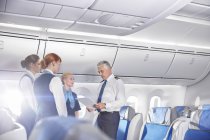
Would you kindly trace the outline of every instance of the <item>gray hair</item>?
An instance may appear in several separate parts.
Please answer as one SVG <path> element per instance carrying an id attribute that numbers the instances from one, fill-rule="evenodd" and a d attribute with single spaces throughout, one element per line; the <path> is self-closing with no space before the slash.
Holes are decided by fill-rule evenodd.
<path id="1" fill-rule="evenodd" d="M 112 68 L 109 62 L 105 60 L 98 62 L 97 67 L 100 67 L 98 66 L 104 65 L 108 67 L 108 68 Z"/>

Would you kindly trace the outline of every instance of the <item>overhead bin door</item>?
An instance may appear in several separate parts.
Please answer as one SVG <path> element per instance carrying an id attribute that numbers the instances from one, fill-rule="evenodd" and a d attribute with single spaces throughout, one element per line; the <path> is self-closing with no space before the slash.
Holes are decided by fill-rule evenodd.
<path id="1" fill-rule="evenodd" d="M 162 77 L 168 69 L 170 65 L 173 58 L 174 54 L 169 52 L 163 52 L 144 50 L 134 49 L 120 48 L 118 51 L 118 52 L 113 68 L 114 72 L 116 75 L 127 76 L 131 76 L 150 77 Z"/>
<path id="2" fill-rule="evenodd" d="M 91 74 L 96 75 L 97 73 L 97 63 L 102 60 L 106 60 L 110 62 L 112 65 L 117 48 L 113 47 L 96 46 L 92 45 L 80 44 L 69 43 L 57 42 L 49 41 L 48 43 L 47 41 L 46 54 L 52 52 L 58 54 L 62 59 L 62 63 L 61 67 L 60 72 L 68 72 L 70 71 L 74 73 L 75 74 Z"/>
<path id="3" fill-rule="evenodd" d="M 164 77 L 169 78 L 181 78 L 190 79 L 194 79 L 198 78 L 202 74 L 209 63 L 210 59 L 210 56 L 193 55 L 189 54 L 176 54 L 172 64 L 169 70 Z"/>
<path id="4" fill-rule="evenodd" d="M 1 47 L 3 47 L 0 50 L 0 70 L 16 71 L 20 71 L 24 69 L 21 68 L 21 63 L 20 65 L 21 60 L 25 59 L 25 57 L 31 54 L 36 54 L 37 52 L 39 41 L 37 40 L 28 39 L 11 37 L 0 36 Z"/>

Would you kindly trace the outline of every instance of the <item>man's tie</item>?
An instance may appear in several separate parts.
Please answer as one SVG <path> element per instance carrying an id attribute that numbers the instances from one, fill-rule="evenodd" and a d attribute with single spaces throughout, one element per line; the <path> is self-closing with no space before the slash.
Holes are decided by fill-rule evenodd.
<path id="1" fill-rule="evenodd" d="M 106 85 L 107 80 L 104 80 L 104 84 L 103 82 L 101 89 L 100 90 L 99 96 L 97 102 L 97 103 L 101 102 L 104 90 L 104 89 Z"/>
<path id="2" fill-rule="evenodd" d="M 105 86 L 106 86 L 107 80 L 104 80 L 104 83 L 103 83 L 101 88 L 100 91 L 98 98 L 97 103 L 100 103 L 102 99 L 103 94 Z M 99 108 L 98 111 L 100 112 Z"/>

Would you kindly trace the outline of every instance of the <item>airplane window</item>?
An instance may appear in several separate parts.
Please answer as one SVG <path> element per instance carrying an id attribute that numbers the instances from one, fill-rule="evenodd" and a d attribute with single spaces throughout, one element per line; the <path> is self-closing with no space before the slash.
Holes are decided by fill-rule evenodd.
<path id="1" fill-rule="evenodd" d="M 129 96 L 131 97 L 128 97 L 127 101 L 127 105 L 132 107 L 136 110 L 135 111 L 137 110 L 137 105 L 136 104 L 138 99 L 136 98 L 138 97 L 133 96 Z"/>
<path id="2" fill-rule="evenodd" d="M 197 106 L 201 105 L 200 104 L 200 97 L 198 95 L 195 100 L 195 101 L 194 105 Z"/>
<path id="3" fill-rule="evenodd" d="M 159 107 L 161 102 L 161 100 L 159 96 L 153 96 L 150 101 L 150 108 L 157 107 Z"/>

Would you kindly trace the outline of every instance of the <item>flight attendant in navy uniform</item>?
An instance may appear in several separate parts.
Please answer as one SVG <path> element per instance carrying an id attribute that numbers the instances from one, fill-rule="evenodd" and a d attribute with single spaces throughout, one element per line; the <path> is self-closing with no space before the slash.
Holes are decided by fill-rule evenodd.
<path id="1" fill-rule="evenodd" d="M 74 83 L 74 78 L 72 73 L 64 73 L 62 76 L 63 87 L 64 93 L 66 104 L 68 115 L 69 116 L 71 116 L 79 118 L 79 110 L 81 110 L 79 103 L 77 99 L 77 95 L 74 92 L 73 93 L 71 88 L 73 87 Z"/>
<path id="2" fill-rule="evenodd" d="M 41 65 L 44 70 L 42 74 L 35 80 L 34 85 L 34 92 L 37 100 L 38 110 L 37 116 L 37 120 L 39 120 L 43 118 L 54 116 L 67 116 L 67 112 L 63 90 L 63 86 L 60 78 L 54 75 L 59 71 L 59 70 L 61 62 L 61 59 L 57 54 L 53 53 L 49 53 L 51 54 L 47 54 L 41 62 Z"/>
<path id="3" fill-rule="evenodd" d="M 106 61 L 101 61 L 97 64 L 98 72 L 103 80 L 100 84 L 99 86 L 98 93 L 98 97 L 97 102 L 95 106 L 97 110 L 99 113 L 97 120 L 97 124 L 99 128 L 100 129 L 112 139 L 116 139 L 117 131 L 119 123 L 120 117 L 119 113 L 120 109 L 124 104 L 125 106 L 125 89 L 123 81 L 113 75 L 111 65 Z M 92 111 L 89 107 L 88 109 L 87 107 L 88 111 Z"/>

